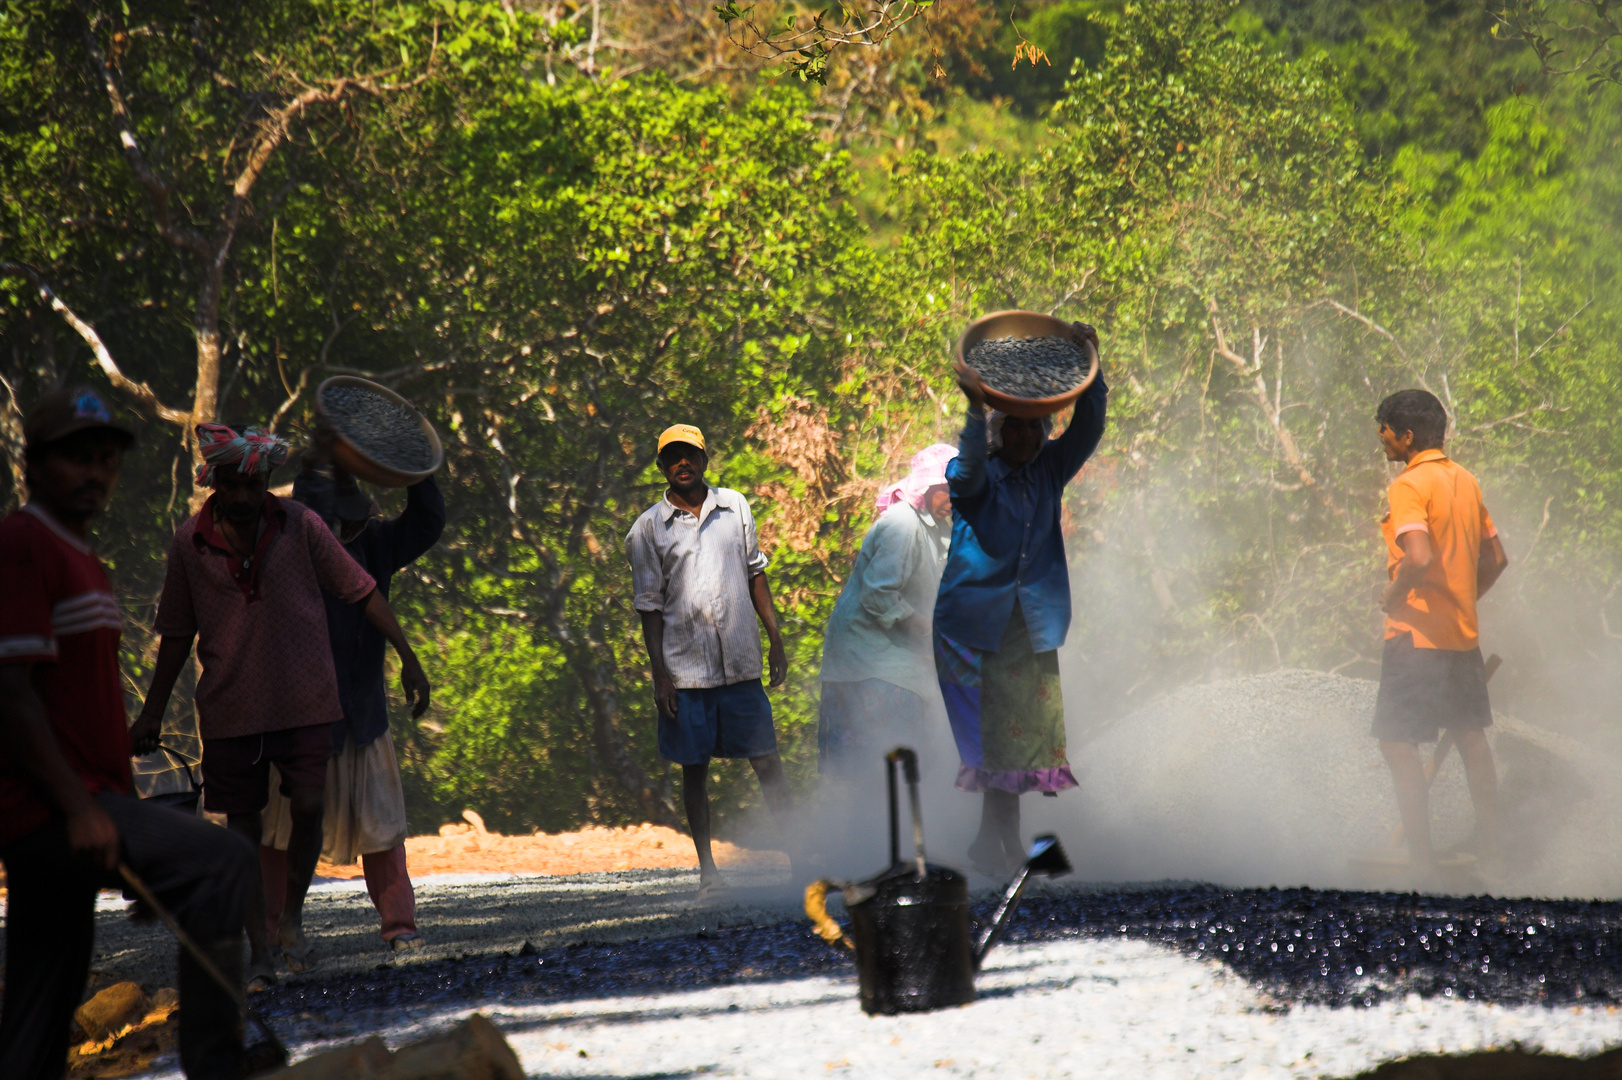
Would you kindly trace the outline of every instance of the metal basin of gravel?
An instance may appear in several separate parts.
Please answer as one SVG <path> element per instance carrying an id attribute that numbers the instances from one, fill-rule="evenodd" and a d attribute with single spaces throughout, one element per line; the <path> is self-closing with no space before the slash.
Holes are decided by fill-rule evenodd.
<path id="1" fill-rule="evenodd" d="M 434 474 L 443 462 L 443 447 L 434 428 L 409 401 L 385 386 L 354 376 L 335 376 L 323 381 L 316 393 L 316 410 L 336 431 L 333 454 L 335 464 L 359 478 L 381 486 L 400 487 L 412 485 Z"/>
<path id="2" fill-rule="evenodd" d="M 1013 310 L 990 313 L 971 323 L 957 345 L 955 358 L 960 377 L 979 385 L 991 406 L 1009 415 L 1024 418 L 1041 418 L 1068 408 L 1091 384 L 1098 373 L 1098 358 L 1091 342 L 1082 337 L 1071 323 L 1035 312 Z"/>

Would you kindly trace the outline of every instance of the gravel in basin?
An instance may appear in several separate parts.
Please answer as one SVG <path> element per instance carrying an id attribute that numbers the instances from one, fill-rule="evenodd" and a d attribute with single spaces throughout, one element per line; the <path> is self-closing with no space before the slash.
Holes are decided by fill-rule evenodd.
<path id="1" fill-rule="evenodd" d="M 1080 383 L 1086 373 L 1086 357 L 1080 346 L 1070 339 L 1058 337 L 1010 337 L 980 341 L 968 351 L 965 362 L 977 371 L 987 387 L 1017 398 L 1046 398 L 1066 393 Z"/>
<path id="2" fill-rule="evenodd" d="M 435 459 L 433 447 L 414 409 L 359 386 L 341 384 L 327 389 L 322 398 L 322 407 L 335 426 L 360 449 L 375 460 L 404 472 L 420 472 L 432 467 Z"/>

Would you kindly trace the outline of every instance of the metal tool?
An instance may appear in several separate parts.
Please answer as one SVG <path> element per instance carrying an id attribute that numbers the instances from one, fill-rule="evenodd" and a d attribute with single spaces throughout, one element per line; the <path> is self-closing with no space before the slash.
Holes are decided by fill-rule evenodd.
<path id="1" fill-rule="evenodd" d="M 228 980 L 206 952 L 159 901 L 138 875 L 126 863 L 120 862 L 118 870 L 125 883 L 141 902 L 163 922 L 182 947 L 208 976 L 236 1003 L 248 1023 L 258 1028 L 264 1039 L 245 1050 L 248 1056 L 248 1070 L 250 1074 L 288 1064 L 288 1050 L 267 1023 L 248 1003 L 245 991 Z"/>
<path id="2" fill-rule="evenodd" d="M 855 953 L 861 1008 L 870 1015 L 919 1012 L 968 1003 L 975 999 L 974 978 L 985 957 L 1007 927 L 1030 876 L 1060 876 L 1072 869 L 1055 836 L 1039 836 L 1020 872 L 1008 888 L 991 923 L 982 930 L 978 947 L 971 941 L 967 879 L 957 871 L 925 861 L 916 753 L 902 746 L 886 756 L 889 772 L 890 866 L 880 875 L 862 882 L 817 881 L 805 889 L 805 909 L 820 936 Z M 896 767 L 900 766 L 909 787 L 915 848 L 912 859 L 902 861 Z M 852 922 L 848 935 L 826 912 L 826 894 L 832 890 L 841 890 Z"/>

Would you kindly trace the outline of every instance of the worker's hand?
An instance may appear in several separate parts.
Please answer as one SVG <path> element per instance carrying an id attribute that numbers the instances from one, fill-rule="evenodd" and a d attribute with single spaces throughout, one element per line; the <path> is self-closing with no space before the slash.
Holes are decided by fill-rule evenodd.
<path id="1" fill-rule="evenodd" d="M 429 707 L 430 699 L 430 685 L 422 666 L 413 653 L 408 655 L 402 661 L 402 685 L 407 701 L 411 706 L 413 719 L 420 718 Z"/>
<path id="2" fill-rule="evenodd" d="M 960 388 L 969 402 L 971 409 L 983 411 L 986 405 L 986 399 L 981 382 L 976 374 L 962 362 L 954 361 L 954 369 L 957 375 Z"/>
<path id="3" fill-rule="evenodd" d="M 128 730 L 131 743 L 131 752 L 133 756 L 143 756 L 151 753 L 158 749 L 161 736 L 162 717 L 143 713 Z"/>
<path id="4" fill-rule="evenodd" d="M 788 668 L 788 663 L 784 646 L 780 638 L 771 642 L 769 653 L 769 686 L 778 687 L 783 685 L 786 679 Z"/>
<path id="5" fill-rule="evenodd" d="M 1072 322 L 1072 326 L 1078 335 L 1091 344 L 1094 355 L 1098 357 L 1098 370 L 1100 377 L 1103 373 L 1101 348 L 1096 330 L 1092 325 L 1081 322 Z"/>
<path id="6" fill-rule="evenodd" d="M 920 639 L 926 639 L 930 637 L 932 630 L 932 617 L 930 612 L 919 610 L 915 610 L 904 619 L 900 620 L 899 625 L 903 632 L 912 637 Z"/>
<path id="7" fill-rule="evenodd" d="M 72 852 L 95 869 L 110 874 L 116 871 L 120 859 L 118 831 L 111 818 L 96 804 L 87 798 L 83 806 L 67 816 L 65 821 L 68 843 Z"/>
<path id="8" fill-rule="evenodd" d="M 1402 606 L 1406 598 L 1406 591 L 1399 594 L 1397 585 L 1394 581 L 1386 584 L 1380 591 L 1378 603 L 1382 611 L 1391 614 L 1398 608 Z"/>
<path id="9" fill-rule="evenodd" d="M 667 669 L 662 668 L 656 669 L 653 676 L 656 706 L 659 714 L 667 718 L 673 719 L 677 716 L 678 700 L 677 688 Z"/>

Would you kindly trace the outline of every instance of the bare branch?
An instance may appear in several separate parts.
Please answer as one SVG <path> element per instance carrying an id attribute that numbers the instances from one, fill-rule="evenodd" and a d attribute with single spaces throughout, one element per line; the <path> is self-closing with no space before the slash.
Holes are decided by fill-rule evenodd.
<path id="1" fill-rule="evenodd" d="M 147 412 L 187 430 L 191 421 L 191 412 L 170 407 L 162 403 L 146 383 L 133 381 L 123 373 L 93 326 L 81 318 L 63 302 L 35 268 L 26 264 L 3 260 L 0 264 L 0 270 L 20 273 L 32 282 L 42 299 L 66 321 L 90 347 L 99 366 L 116 388 L 132 398 Z"/>
<path id="2" fill-rule="evenodd" d="M 1410 359 L 1401 344 L 1391 332 L 1380 324 L 1367 316 L 1332 299 L 1327 299 L 1322 302 L 1347 316 L 1357 320 L 1387 339 L 1393 346 L 1404 361 L 1412 366 Z"/>
<path id="3" fill-rule="evenodd" d="M 1253 327 L 1253 357 L 1249 362 L 1230 348 L 1220 322 L 1218 306 L 1214 300 L 1208 300 L 1207 306 L 1216 343 L 1214 354 L 1221 356 L 1235 366 L 1241 374 L 1255 376 L 1251 390 L 1258 407 L 1268 423 L 1289 467 L 1294 471 L 1302 486 L 1314 490 L 1323 504 L 1335 517 L 1346 520 L 1346 512 L 1318 482 L 1306 463 L 1292 433 L 1282 421 L 1277 394 L 1270 394 L 1265 375 L 1262 371 L 1264 352 L 1268 339 L 1258 326 Z M 1280 369 L 1278 379 L 1282 380 L 1283 353 L 1281 344 L 1279 350 Z"/>
<path id="4" fill-rule="evenodd" d="M 114 69 L 107 61 L 95 34 L 91 19 L 81 4 L 79 10 L 85 21 L 83 37 L 92 68 L 102 83 L 110 102 L 122 152 L 140 184 L 148 193 L 160 235 L 173 244 L 207 258 L 212 254 L 205 238 L 197 230 L 175 224 L 170 215 L 170 186 L 150 168 L 137 140 L 132 119 Z"/>

